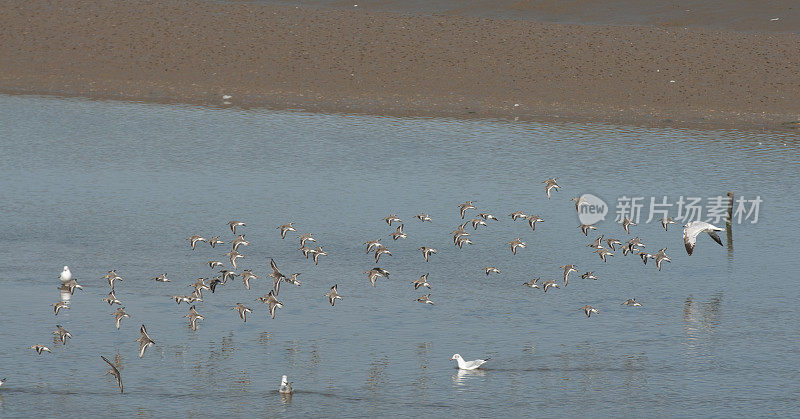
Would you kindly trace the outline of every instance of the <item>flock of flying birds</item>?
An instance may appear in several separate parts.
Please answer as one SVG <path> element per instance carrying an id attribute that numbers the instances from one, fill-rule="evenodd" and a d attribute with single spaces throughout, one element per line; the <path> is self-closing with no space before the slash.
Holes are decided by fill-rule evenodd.
<path id="1" fill-rule="evenodd" d="M 192 250 L 201 242 L 212 246 L 231 244 L 231 250 L 225 254 L 230 267 L 215 259 L 205 263 L 212 269 L 221 268 L 211 280 L 199 278 L 188 286 L 194 289 L 189 295 L 175 295 L 171 297 L 177 304 L 185 303 L 190 306 L 186 317 L 192 330 L 198 330 L 198 321 L 205 319 L 197 310 L 196 302 L 203 302 L 203 291 L 213 292 L 238 276 L 246 289 L 250 291 L 250 282 L 259 276 L 248 269 L 238 272 L 237 260 L 245 257 L 238 249 L 251 244 L 236 229 L 247 226 L 242 221 L 230 221 L 228 225 L 235 238 L 227 242 L 215 236 L 209 238 L 193 235 L 187 239 Z M 601 235 L 588 244 L 604 263 L 618 248 L 624 255 L 638 255 L 645 265 L 652 258 L 657 269 L 661 271 L 663 262 L 671 262 L 665 247 L 652 254 L 644 251 L 645 245 L 637 236 L 625 242 Z M 271 318 L 275 318 L 277 309 L 283 308 L 283 302 L 278 299 L 281 282 L 301 287 L 300 273 L 282 274 L 274 260 L 270 259 L 269 265 L 272 271 L 268 275 L 273 281 L 272 290 L 256 300 L 264 303 Z M 475 218 L 467 219 L 468 211 L 477 209 L 472 200 L 458 206 L 463 222 L 452 231 L 454 245 L 460 248 L 471 243 L 468 225 L 475 230 L 498 218 L 489 213 L 480 211 Z M 695 221 L 683 226 L 683 236 L 686 252 L 692 256 L 698 235 L 706 233 L 721 246 L 722 242 L 717 232 L 724 230 L 705 222 Z M 110 291 L 102 301 L 117 309 L 112 313 L 117 330 L 121 327 L 122 319 L 130 317 L 122 303 L 115 295 L 114 284 L 123 280 L 113 269 L 101 277 L 107 280 Z M 318 242 L 311 233 L 298 234 L 300 252 L 316 264 L 327 254 L 321 246 L 308 247 L 308 243 Z M 76 289 L 84 289 L 73 276 L 68 266 L 64 266 L 60 276 L 61 284 L 58 289 L 63 294 L 73 295 Z M 372 253 L 376 265 L 383 256 L 392 256 L 390 250 L 378 239 L 365 241 L 366 253 Z M 143 323 L 140 328 L 138 355 L 141 359 L 156 342 L 148 334 L 146 327 Z M 399 224 L 390 236 L 394 241 L 407 238 L 401 219 L 394 213 L 382 219 L 389 225 Z M 558 281 L 535 278 L 521 285 L 541 289 L 545 293 L 551 288 L 560 288 Z M 528 215 L 519 210 L 508 215 L 512 220 L 526 221 L 534 232 L 536 223 L 546 221 L 538 215 Z M 380 267 L 375 267 L 364 272 L 373 287 L 381 276 L 388 279 L 390 272 Z M 460 369 L 475 369 L 481 367 L 487 360 L 464 361 L 458 353 L 452 356 Z M 115 377 L 121 394 L 123 389 L 119 361 L 113 363 L 101 355 L 110 368 L 107 373 Z M 66 345 L 72 334 L 60 325 L 56 325 L 54 341 Z M 334 284 L 325 295 L 331 307 L 342 298 L 338 291 L 338 284 Z M 560 267 L 563 271 L 562 285 L 568 286 L 570 274 L 579 272 L 577 266 L 569 264 Z M 547 199 L 560 188 L 554 177 L 543 182 Z M 241 302 L 230 308 L 236 310 L 243 323 L 253 310 Z M 284 374 L 278 391 L 285 396 L 293 393 L 292 385 Z M 411 283 L 416 291 L 422 287 L 431 289 L 427 273 Z M 438 251 L 432 247 L 423 246 L 418 249 L 426 263 Z M 518 249 L 527 247 L 519 237 L 508 242 L 512 255 L 516 255 Z M 298 232 L 291 222 L 277 227 L 283 240 L 289 232 Z M 68 301 L 62 300 L 52 304 L 55 317 L 63 309 L 70 309 Z M 638 225 L 627 217 L 620 221 L 626 234 L 630 234 L 630 227 Z M 600 312 L 590 304 L 579 308 L 587 317 Z M 49 347 L 38 343 L 29 347 L 40 354 L 52 351 Z M 415 299 L 420 303 L 434 305 L 429 292 Z M 620 304 L 637 308 L 643 305 L 634 298 L 630 298 Z M 577 227 L 588 237 L 589 231 L 598 229 L 593 225 L 581 224 Z M 497 267 L 489 266 L 482 269 L 487 276 L 502 272 Z M 665 231 L 677 221 L 667 217 L 660 220 Z M 580 197 L 572 198 L 577 212 L 586 202 Z M 422 223 L 433 222 L 428 214 L 423 213 L 415 216 Z M 593 271 L 582 273 L 581 279 L 598 279 Z M 170 282 L 165 273 L 151 278 L 158 282 Z"/>

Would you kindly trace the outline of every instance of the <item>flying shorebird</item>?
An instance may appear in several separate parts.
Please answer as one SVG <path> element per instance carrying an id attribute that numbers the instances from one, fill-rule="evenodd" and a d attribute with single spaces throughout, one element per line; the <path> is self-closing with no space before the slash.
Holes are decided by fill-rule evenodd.
<path id="1" fill-rule="evenodd" d="M 211 269 L 215 269 L 215 268 L 220 266 L 224 266 L 223 263 L 215 260 L 214 260 L 207 262 L 207 264 Z"/>
<path id="2" fill-rule="evenodd" d="M 609 256 L 615 256 L 612 252 L 607 249 L 601 247 L 597 249 L 596 248 L 595 253 L 599 253 L 598 254 L 603 261 L 604 262 L 606 262 L 606 257 Z"/>
<path id="3" fill-rule="evenodd" d="M 272 271 L 269 275 L 269 277 L 273 278 L 273 291 L 276 296 L 279 294 L 280 282 L 286 278 L 285 275 L 280 272 L 274 259 L 270 259 L 270 266 Z"/>
<path id="4" fill-rule="evenodd" d="M 515 221 L 520 218 L 524 219 L 527 218 L 527 215 L 521 211 L 517 210 L 509 214 L 513 221 Z"/>
<path id="5" fill-rule="evenodd" d="M 612 251 L 615 251 L 616 250 L 615 245 L 619 245 L 622 246 L 622 244 L 619 240 L 612 238 L 608 238 L 605 240 L 608 245 Z"/>
<path id="6" fill-rule="evenodd" d="M 639 251 L 638 254 L 642 260 L 645 265 L 647 264 L 647 260 L 650 259 L 654 259 L 655 257 L 655 255 L 643 251 Z"/>
<path id="7" fill-rule="evenodd" d="M 529 225 L 534 232 L 535 230 L 535 226 L 536 222 L 544 222 L 544 218 L 543 220 L 539 215 L 532 215 L 526 217 L 528 220 Z"/>
<path id="8" fill-rule="evenodd" d="M 546 180 L 542 183 L 546 185 L 545 188 L 547 198 L 550 199 L 551 195 L 551 189 L 552 191 L 555 187 L 556 192 L 560 187 L 557 183 L 555 178 L 551 178 Z"/>
<path id="9" fill-rule="evenodd" d="M 381 256 L 381 255 L 386 254 L 390 256 L 393 254 L 388 250 L 388 248 L 381 246 L 375 250 L 374 259 L 375 259 L 375 263 L 378 263 Z"/>
<path id="10" fill-rule="evenodd" d="M 150 278 L 153 280 L 159 282 L 169 282 L 171 281 L 167 278 L 167 274 L 165 273 L 162 274 L 158 276 Z"/>
<path id="11" fill-rule="evenodd" d="M 70 295 L 73 295 L 76 288 L 81 290 L 84 288 L 74 279 L 70 279 L 69 281 L 62 283 L 62 288 L 58 288 L 64 290 L 70 293 Z"/>
<path id="12" fill-rule="evenodd" d="M 386 217 L 383 218 L 383 219 L 390 227 L 393 222 L 403 223 L 402 222 L 402 220 L 395 214 L 391 214 Z"/>
<path id="13" fill-rule="evenodd" d="M 244 270 L 240 275 L 241 279 L 247 290 L 251 289 L 250 288 L 250 280 L 252 279 L 256 279 L 259 277 L 258 276 L 249 270 Z"/>
<path id="14" fill-rule="evenodd" d="M 429 273 L 420 276 L 419 280 L 412 281 L 415 290 L 423 286 L 429 289 L 431 289 L 431 287 L 429 283 L 428 284 L 428 279 Z"/>
<path id="15" fill-rule="evenodd" d="M 556 282 L 555 280 L 549 280 L 541 283 L 541 286 L 543 290 L 543 292 L 545 292 L 550 288 L 560 288 Z"/>
<path id="16" fill-rule="evenodd" d="M 366 247 L 366 251 L 367 255 L 371 251 L 380 247 L 383 246 L 380 242 L 381 239 L 376 239 L 374 240 L 370 240 L 365 242 Z"/>
<path id="17" fill-rule="evenodd" d="M 491 214 L 487 213 L 480 213 L 477 215 L 487 221 L 491 219 L 492 220 L 499 221 L 496 217 Z"/>
<path id="18" fill-rule="evenodd" d="M 591 247 L 597 249 L 602 248 L 602 241 L 604 237 L 604 235 L 600 235 L 602 236 L 597 237 L 594 241 L 587 246 L 587 247 Z"/>
<path id="19" fill-rule="evenodd" d="M 117 329 L 119 330 L 122 319 L 122 318 L 126 317 L 130 318 L 130 315 L 129 315 L 124 311 L 125 307 L 120 307 L 112 314 L 115 318 L 115 324 Z"/>
<path id="20" fill-rule="evenodd" d="M 30 346 L 29 349 L 34 349 L 40 356 L 43 351 L 50 352 L 51 352 L 50 348 L 40 344 L 37 344 Z"/>
<path id="21" fill-rule="evenodd" d="M 312 258 L 313 262 L 317 265 L 320 256 L 326 256 L 329 254 L 326 252 L 322 250 L 324 249 L 320 246 L 316 246 L 313 253 Z M 376 250 L 376 254 L 377 256 L 377 251 Z M 377 257 L 376 258 L 376 263 L 377 261 Z"/>
<path id="22" fill-rule="evenodd" d="M 566 265 L 559 267 L 564 270 L 563 277 L 564 282 L 564 286 L 566 287 L 568 283 L 569 274 L 572 272 L 576 272 L 577 274 L 577 268 L 575 265 L 569 264 L 570 265 Z"/>
<path id="23" fill-rule="evenodd" d="M 53 304 L 52 305 L 54 309 L 54 315 L 58 316 L 59 311 L 62 309 L 70 309 L 70 308 L 67 302 L 63 301 L 60 301 Z"/>
<path id="24" fill-rule="evenodd" d="M 103 356 L 101 354 L 101 358 L 110 366 L 110 370 L 106 373 L 106 375 L 110 374 L 114 376 L 116 378 L 120 392 L 121 393 L 123 393 L 123 386 L 121 378 L 121 374 L 118 368 L 107 359 Z"/>
<path id="25" fill-rule="evenodd" d="M 151 339 L 147 333 L 146 328 L 144 324 L 141 325 L 140 332 L 141 336 L 134 341 L 140 342 L 139 353 L 139 358 L 142 358 L 147 348 L 154 345 L 155 342 Z"/>
<path id="26" fill-rule="evenodd" d="M 485 273 L 487 276 L 491 273 L 495 273 L 500 274 L 501 272 L 498 268 L 489 266 L 491 267 L 485 267 L 484 269 Z"/>
<path id="27" fill-rule="evenodd" d="M 630 219 L 626 217 L 624 217 L 621 221 L 623 229 L 625 230 L 627 234 L 630 234 L 629 229 L 630 225 L 634 226 L 639 225 Z"/>
<path id="28" fill-rule="evenodd" d="M 63 266 L 63 269 L 59 277 L 62 282 L 67 282 L 71 280 L 72 278 L 72 274 L 68 266 Z"/>
<path id="29" fill-rule="evenodd" d="M 486 221 L 485 223 L 484 219 L 478 218 L 474 218 L 469 221 L 475 230 L 477 230 L 477 227 L 481 225 L 486 226 L 487 226 Z"/>
<path id="30" fill-rule="evenodd" d="M 300 248 L 299 249 L 306 259 L 308 259 L 309 255 L 314 253 L 314 249 L 303 246 Z"/>
<path id="31" fill-rule="evenodd" d="M 390 234 L 390 235 L 394 241 L 395 239 L 395 241 L 400 238 L 406 238 L 407 234 L 403 232 L 404 225 L 402 224 L 397 227 L 396 231 Z"/>
<path id="32" fill-rule="evenodd" d="M 114 282 L 117 281 L 121 281 L 124 279 L 118 275 L 115 270 L 109 270 L 108 273 L 101 277 L 106 279 L 109 285 L 113 290 L 114 288 Z"/>
<path id="33" fill-rule="evenodd" d="M 723 244 L 717 232 L 719 231 L 723 231 L 723 229 L 702 221 L 694 221 L 682 226 L 684 227 L 683 236 L 685 246 L 687 253 L 691 256 L 694 250 L 697 237 L 700 233 L 705 232 L 722 247 Z"/>
<path id="34" fill-rule="evenodd" d="M 209 283 L 208 285 L 212 293 L 215 293 L 215 288 L 220 284 L 225 284 L 221 281 L 220 277 L 214 277 Z"/>
<path id="35" fill-rule="evenodd" d="M 231 264 L 235 271 L 237 269 L 237 265 L 236 260 L 239 258 L 244 258 L 244 255 L 241 254 L 234 250 L 232 251 L 225 254 L 225 255 L 229 257 L 229 260 Z"/>
<path id="36" fill-rule="evenodd" d="M 66 345 L 66 339 L 69 338 L 71 339 L 72 337 L 71 333 L 69 332 L 60 325 L 57 325 L 57 330 L 53 332 L 53 335 L 57 335 L 58 337 L 57 339 L 61 341 L 62 345 Z"/>
<path id="37" fill-rule="evenodd" d="M 388 279 L 389 277 L 389 272 L 383 268 L 377 267 L 364 272 L 366 273 L 369 279 L 372 286 L 374 287 L 377 279 L 382 276 Z"/>
<path id="38" fill-rule="evenodd" d="M 582 280 L 583 279 L 591 279 L 596 280 L 598 279 L 594 273 L 595 272 L 587 272 L 581 275 Z"/>
<path id="39" fill-rule="evenodd" d="M 250 243 L 244 238 L 245 234 L 240 234 L 242 235 L 238 235 L 235 239 L 230 242 L 232 245 L 232 250 L 237 251 L 240 246 L 249 246 Z"/>
<path id="40" fill-rule="evenodd" d="M 642 247 L 642 248 L 646 247 L 641 241 L 638 237 L 634 237 L 634 238 L 628 241 L 627 244 L 628 250 L 631 252 L 635 252 L 633 251 L 638 250 L 637 247 Z"/>
<path id="41" fill-rule="evenodd" d="M 331 288 L 329 292 L 325 294 L 326 298 L 327 296 L 332 307 L 335 305 L 335 300 L 337 299 L 342 300 L 342 298 L 338 293 L 338 284 L 337 284 L 332 287 Z"/>
<path id="42" fill-rule="evenodd" d="M 296 232 L 297 231 L 294 227 L 292 222 L 288 222 L 290 223 L 283 224 L 276 228 L 280 230 L 281 238 L 284 239 L 288 231 L 292 231 Z"/>
<path id="43" fill-rule="evenodd" d="M 580 212 L 580 206 L 583 205 L 587 205 L 589 204 L 587 200 L 582 196 L 580 197 L 574 197 L 570 200 L 574 202 L 575 202 L 575 206 L 576 212 Z"/>
<path id="44" fill-rule="evenodd" d="M 588 237 L 588 231 L 591 230 L 598 230 L 596 229 L 598 228 L 593 225 L 581 224 L 577 227 L 580 228 L 584 235 Z"/>
<path id="45" fill-rule="evenodd" d="M 307 233 L 298 235 L 298 236 L 300 243 L 301 248 L 304 247 L 306 242 L 308 241 L 312 242 L 316 242 L 316 239 L 312 237 L 312 233 Z"/>
<path id="46" fill-rule="evenodd" d="M 259 297 L 258 300 L 268 305 L 268 310 L 273 320 L 275 317 L 276 308 L 283 308 L 283 303 L 277 299 L 273 291 L 271 289 L 268 294 L 263 297 Z"/>
<path id="47" fill-rule="evenodd" d="M 457 361 L 457 368 L 464 370 L 474 370 L 479 368 L 489 360 L 490 358 L 474 360 L 472 361 L 465 361 L 460 354 L 454 354 L 450 359 Z"/>
<path id="48" fill-rule="evenodd" d="M 432 294 L 428 293 L 430 294 L 426 294 L 421 297 L 417 298 L 416 301 L 422 303 L 427 304 L 434 305 L 434 302 L 430 299 L 430 295 Z"/>
<path id="49" fill-rule="evenodd" d="M 460 248 L 462 248 L 464 244 L 467 244 L 472 245 L 473 243 L 468 237 L 464 236 L 457 238 L 457 240 L 456 245 Z"/>
<path id="50" fill-rule="evenodd" d="M 225 242 L 221 240 L 220 241 L 220 236 L 214 236 L 209 239 L 208 239 L 207 243 L 213 248 L 218 244 L 224 244 Z"/>
<path id="51" fill-rule="evenodd" d="M 205 242 L 208 240 L 207 239 L 199 235 L 196 234 L 191 236 L 187 239 L 188 241 L 189 239 L 192 250 L 195 250 L 196 244 L 199 241 Z"/>
<path id="52" fill-rule="evenodd" d="M 590 317 L 592 313 L 597 314 L 599 314 L 599 311 L 590 305 L 586 305 L 580 308 L 581 311 L 582 309 L 587 316 L 588 317 Z"/>
<path id="53" fill-rule="evenodd" d="M 526 248 L 526 243 L 524 242 L 519 238 L 515 238 L 514 240 L 508 242 L 507 244 L 510 245 L 510 248 L 513 255 L 516 255 L 517 248 Z"/>
<path id="54" fill-rule="evenodd" d="M 292 387 L 292 383 L 288 381 L 287 377 L 288 376 L 284 375 L 282 377 L 281 384 L 278 390 L 280 394 L 289 395 L 290 395 L 294 392 Z"/>
<path id="55" fill-rule="evenodd" d="M 637 299 L 629 299 L 620 304 L 622 305 L 638 307 L 642 306 L 643 305 L 635 300 Z"/>
<path id="56" fill-rule="evenodd" d="M 522 284 L 524 286 L 530 287 L 533 288 L 539 288 L 538 281 L 541 279 L 537 277 Z"/>
<path id="57" fill-rule="evenodd" d="M 300 286 L 303 284 L 296 278 L 302 273 L 291 273 L 289 277 L 286 277 L 282 280 L 285 282 L 296 286 Z"/>
<path id="58" fill-rule="evenodd" d="M 246 226 L 247 225 L 243 222 L 237 221 L 229 221 L 228 224 L 233 234 L 236 235 L 236 228 L 241 226 L 242 227 Z"/>
<path id="59" fill-rule="evenodd" d="M 189 310 L 189 314 L 188 314 L 183 317 L 189 318 L 189 322 L 190 324 L 191 330 L 196 331 L 197 329 L 197 320 L 204 320 L 204 316 L 200 315 L 196 310 L 196 309 L 195 305 L 191 306 Z"/>
<path id="60" fill-rule="evenodd" d="M 122 302 L 119 300 L 117 298 L 114 291 L 112 290 L 113 291 L 109 292 L 108 296 L 103 298 L 102 300 L 106 302 L 111 306 L 114 304 L 122 305 Z"/>
<path id="61" fill-rule="evenodd" d="M 426 213 L 422 213 L 415 216 L 415 218 L 416 218 L 423 222 L 432 222 L 432 221 L 431 217 L 427 214 Z"/>
<path id="62" fill-rule="evenodd" d="M 237 310 L 240 318 L 246 323 L 246 317 L 248 313 L 252 313 L 252 310 L 244 305 L 240 303 L 237 303 L 233 308 L 233 310 Z"/>
<path id="63" fill-rule="evenodd" d="M 468 209 L 477 209 L 474 205 L 473 201 L 467 201 L 464 203 L 459 205 L 459 209 L 461 217 L 463 220 L 465 218 L 465 214 Z"/>
<path id="64" fill-rule="evenodd" d="M 660 220 L 661 224 L 665 231 L 667 231 L 669 223 L 670 224 L 676 224 L 676 221 L 671 217 L 665 217 Z"/>
<path id="65" fill-rule="evenodd" d="M 661 266 L 663 261 L 670 262 L 671 264 L 671 259 L 665 254 L 666 248 L 664 248 L 660 250 L 654 255 L 655 262 L 657 267 L 659 271 L 661 270 Z"/>
<path id="66" fill-rule="evenodd" d="M 428 246 L 424 246 L 417 249 L 422 252 L 423 259 L 427 262 L 429 261 L 429 256 L 432 254 L 437 254 L 438 252 L 435 248 L 427 247 Z"/>
<path id="67" fill-rule="evenodd" d="M 219 271 L 220 274 L 222 274 L 221 279 L 222 279 L 222 283 L 224 284 L 226 283 L 228 279 L 232 279 L 239 275 L 237 272 L 224 269 Z"/>

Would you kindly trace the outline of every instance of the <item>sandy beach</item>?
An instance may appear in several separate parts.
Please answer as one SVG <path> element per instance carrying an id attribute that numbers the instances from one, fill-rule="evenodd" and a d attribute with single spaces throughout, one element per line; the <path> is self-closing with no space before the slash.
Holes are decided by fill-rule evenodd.
<path id="1" fill-rule="evenodd" d="M 800 118 L 800 34 L 761 30 L 749 23 L 745 31 L 707 27 L 584 25 L 458 15 L 398 13 L 389 11 L 196 1 L 134 1 L 78 0 L 67 3 L 50 0 L 0 2 L 0 92 L 222 105 L 222 95 L 231 95 L 231 106 L 307 109 L 313 111 L 354 112 L 397 115 L 520 118 L 556 118 L 627 123 L 779 128 Z"/>

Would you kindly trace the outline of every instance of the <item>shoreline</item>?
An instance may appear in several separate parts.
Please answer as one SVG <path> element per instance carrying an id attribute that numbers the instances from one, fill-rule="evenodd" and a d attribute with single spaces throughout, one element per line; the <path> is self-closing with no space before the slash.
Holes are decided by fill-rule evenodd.
<path id="1" fill-rule="evenodd" d="M 581 121 L 634 125 L 761 129 L 795 129 L 800 116 L 800 78 L 793 69 L 800 68 L 800 35 L 783 33 L 752 33 L 676 28 L 573 25 L 451 16 L 411 16 L 385 12 L 310 9 L 256 4 L 211 3 L 197 0 L 160 2 L 137 0 L 121 3 L 98 0 L 78 0 L 68 8 L 53 0 L 35 0 L 7 7 L 10 12 L 0 17 L 0 87 L 2 93 L 84 97 L 102 99 L 223 106 L 222 95 L 232 95 L 229 106 L 402 116 Z"/>

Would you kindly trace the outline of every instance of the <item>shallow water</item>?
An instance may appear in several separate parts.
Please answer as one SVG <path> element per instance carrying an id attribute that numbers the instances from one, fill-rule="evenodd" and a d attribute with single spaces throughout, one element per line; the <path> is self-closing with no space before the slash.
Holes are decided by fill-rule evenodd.
<path id="1" fill-rule="evenodd" d="M 797 211 L 793 197 L 800 175 L 800 136 L 795 132 L 708 131 L 592 125 L 314 114 L 12 96 L 0 96 L 3 239 L 0 243 L 0 376 L 9 378 L 0 391 L 0 416 L 41 416 L 61 412 L 78 415 L 412 415 L 483 416 L 493 412 L 508 415 L 786 415 L 798 412 L 800 359 L 796 278 L 784 246 L 793 242 Z M 666 232 L 656 223 L 640 223 L 629 236 L 610 219 L 598 224 L 600 233 L 623 239 L 638 235 L 652 252 L 666 246 L 672 259 L 661 271 L 619 251 L 604 264 L 586 245 L 597 235 L 582 236 L 570 198 L 589 191 L 614 205 L 618 196 L 714 196 L 731 190 L 746 198 L 762 197 L 758 223 L 734 224 L 733 249 L 701 236 L 694 256 L 685 255 L 679 225 Z M 238 279 L 205 295 L 197 310 L 206 316 L 195 333 L 188 328 L 186 304 L 176 305 L 169 296 L 190 293 L 189 282 L 214 275 L 204 262 L 224 259 L 229 246 L 188 248 L 190 234 L 232 236 L 226 222 L 241 219 L 250 246 L 241 248 L 240 270 L 249 268 L 260 276 L 248 293 Z M 461 221 L 456 205 L 469 199 L 501 220 L 471 232 L 475 245 L 457 249 L 448 233 Z M 282 286 L 279 297 L 285 305 L 272 320 L 257 299 L 271 287 L 266 263 L 274 257 L 284 273 L 301 272 L 302 287 Z M 317 266 L 301 257 L 294 232 L 281 241 L 276 226 L 292 220 L 300 232 L 312 232 L 328 253 Z M 530 278 L 561 279 L 560 266 L 571 263 L 598 273 L 599 281 L 583 280 L 573 274 L 569 287 L 546 292 L 520 286 Z M 363 272 L 375 265 L 361 243 L 379 236 L 394 253 L 379 262 L 392 276 L 372 289 Z M 111 268 L 125 278 L 115 289 L 131 316 L 118 332 L 103 298 L 109 290 L 102 275 Z M 54 318 L 51 304 L 59 299 L 57 275 L 66 263 L 85 288 Z M 484 371 L 458 374 L 449 358 L 457 351 L 469 359 L 491 356 Z M 99 355 L 120 356 L 125 393 L 120 396 Z M 410 282 L 429 271 L 434 306 L 419 304 Z M 394 243 L 382 218 L 392 212 L 404 219 L 408 238 Z M 156 343 L 141 360 L 137 357 L 139 325 L 144 323 Z M 518 209 L 543 216 L 535 231 L 506 215 Z M 64 346 L 53 344 L 51 334 L 60 323 L 75 336 Z M 298 391 L 289 401 L 275 391 L 285 373 Z M 547 201 L 541 181 L 553 175 L 563 188 Z M 231 308 L 237 301 L 255 309 L 245 325 Z M 336 283 L 344 299 L 331 308 L 323 294 Z M 529 246 L 512 257 L 505 242 L 520 236 Z M 427 264 L 416 249 L 424 244 L 440 250 Z M 27 348 L 37 342 L 53 348 L 41 356 Z M 588 303 L 601 312 L 587 319 L 579 309 Z M 173 283 L 156 283 L 148 279 L 166 271 Z M 632 296 L 645 305 L 638 309 L 619 305 Z M 427 211 L 434 222 L 422 224 L 412 216 Z M 501 275 L 486 277 L 483 266 L 501 267 Z"/>

